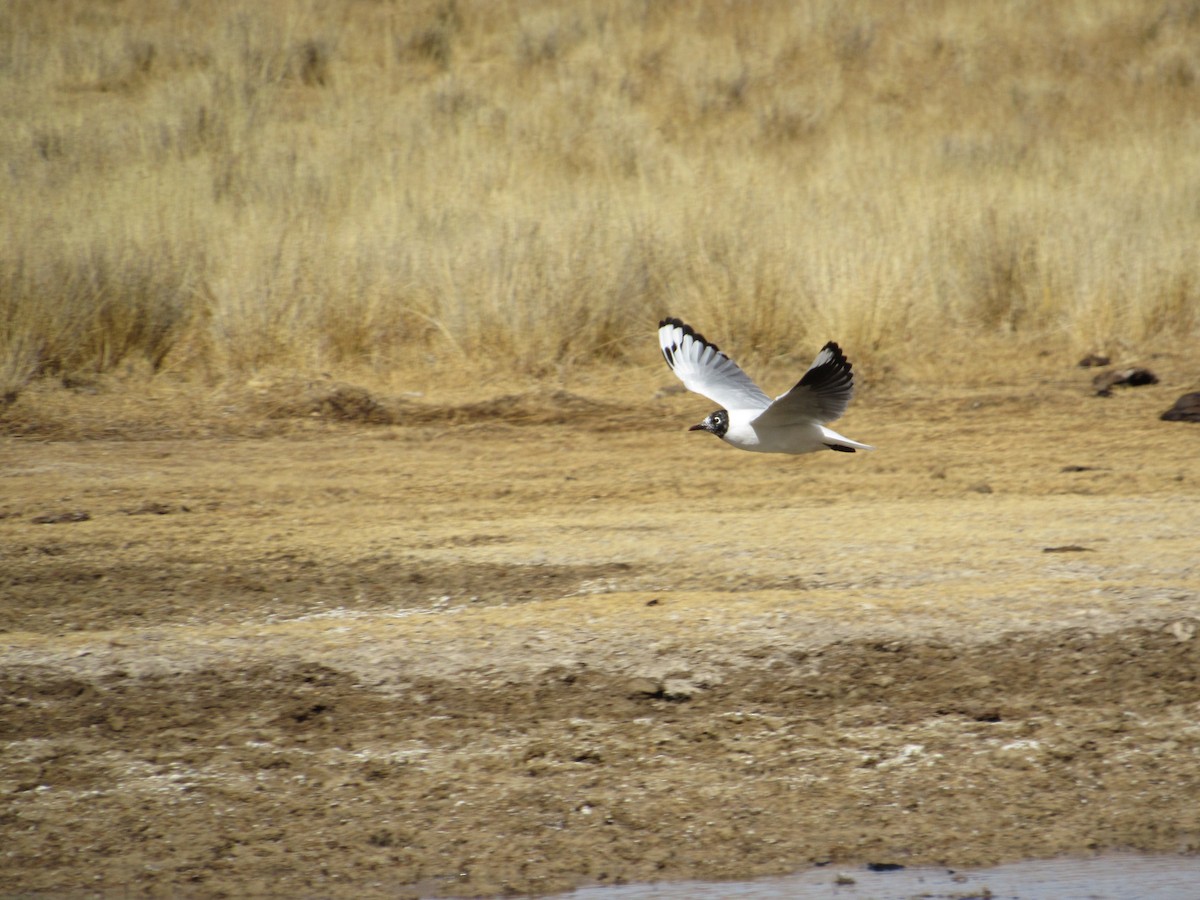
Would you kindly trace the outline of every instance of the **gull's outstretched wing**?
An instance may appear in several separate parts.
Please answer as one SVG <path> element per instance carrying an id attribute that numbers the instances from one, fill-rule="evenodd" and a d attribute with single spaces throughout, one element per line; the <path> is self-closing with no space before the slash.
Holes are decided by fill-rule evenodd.
<path id="1" fill-rule="evenodd" d="M 842 417 L 853 395 L 853 383 L 852 366 L 835 342 L 825 344 L 809 369 L 791 390 L 781 395 L 755 420 L 756 424 L 782 426 L 806 422 L 828 423 Z"/>
<path id="2" fill-rule="evenodd" d="M 660 346 L 667 363 L 688 390 L 701 394 L 726 409 L 767 409 L 771 404 L 770 398 L 723 352 L 679 319 L 668 318 L 661 321 L 659 327 Z"/>

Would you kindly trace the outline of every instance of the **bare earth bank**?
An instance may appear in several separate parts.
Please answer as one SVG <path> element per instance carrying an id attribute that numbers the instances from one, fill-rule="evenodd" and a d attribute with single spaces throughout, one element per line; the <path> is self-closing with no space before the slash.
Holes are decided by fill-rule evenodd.
<path id="1" fill-rule="evenodd" d="M 0 890 L 352 897 L 559 891 L 579 884 L 775 875 L 825 861 L 965 865 L 1111 849 L 1193 854 L 1200 850 L 1200 570 L 1200 427 L 1157 420 L 1175 396 L 1169 384 L 1096 399 L 1067 376 L 1020 390 L 870 393 L 855 403 L 843 432 L 881 447 L 875 454 L 758 458 L 681 429 L 709 411 L 698 397 L 633 398 L 623 407 L 554 393 L 448 410 L 414 409 L 404 424 L 371 424 L 371 416 L 249 405 L 235 421 L 120 420 L 105 433 L 94 397 L 59 432 L 12 409 L 2 441 L 0 667 Z"/>

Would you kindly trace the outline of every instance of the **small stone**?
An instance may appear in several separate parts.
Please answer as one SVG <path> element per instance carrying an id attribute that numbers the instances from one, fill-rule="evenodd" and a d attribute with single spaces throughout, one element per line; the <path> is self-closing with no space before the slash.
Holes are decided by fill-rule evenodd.
<path id="1" fill-rule="evenodd" d="M 1169 628 L 1170 633 L 1178 642 L 1183 643 L 1189 641 L 1195 636 L 1197 629 L 1195 622 L 1185 620 L 1181 620 L 1172 623 Z"/>
<path id="2" fill-rule="evenodd" d="M 701 689 L 693 682 L 687 679 L 677 678 L 667 678 L 662 685 L 662 692 L 665 699 L 677 701 L 688 700 Z"/>
<path id="3" fill-rule="evenodd" d="M 56 524 L 80 522 L 91 520 L 90 514 L 85 511 L 71 511 L 60 513 L 39 515 L 32 518 L 33 524 Z"/>
<path id="4" fill-rule="evenodd" d="M 626 687 L 628 693 L 633 695 L 657 697 L 663 695 L 663 686 L 661 682 L 647 677 L 636 677 L 629 680 Z"/>
<path id="5" fill-rule="evenodd" d="M 159 502 L 150 501 L 135 507 L 121 509 L 124 514 L 132 516 L 139 515 L 165 515 L 173 513 L 176 510 L 171 505 Z"/>

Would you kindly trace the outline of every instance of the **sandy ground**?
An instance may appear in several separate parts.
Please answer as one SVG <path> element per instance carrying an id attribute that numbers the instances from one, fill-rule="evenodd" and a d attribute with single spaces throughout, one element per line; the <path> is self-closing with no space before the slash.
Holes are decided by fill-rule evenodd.
<path id="1" fill-rule="evenodd" d="M 1090 373 L 1046 361 L 986 388 L 880 388 L 863 391 L 839 430 L 880 446 L 876 454 L 757 457 L 683 430 L 711 409 L 692 395 L 652 395 L 668 372 L 616 390 L 541 391 L 479 403 L 383 402 L 326 384 L 262 383 L 219 399 L 67 389 L 32 391 L 4 414 L 0 507 L 0 891 L 114 895 L 387 897 L 551 892 L 586 884 L 778 874 L 829 861 L 963 866 L 1111 849 L 1200 853 L 1200 426 L 1157 419 L 1194 376 L 1179 358 L 1162 361 L 1164 384 L 1091 397 Z"/>

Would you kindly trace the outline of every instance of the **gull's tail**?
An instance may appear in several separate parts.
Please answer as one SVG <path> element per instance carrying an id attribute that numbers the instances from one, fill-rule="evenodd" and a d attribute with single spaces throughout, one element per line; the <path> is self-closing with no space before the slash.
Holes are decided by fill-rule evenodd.
<path id="1" fill-rule="evenodd" d="M 876 447 L 849 439 L 828 428 L 821 427 L 823 442 L 830 450 L 852 453 L 858 450 L 873 451 Z"/>

